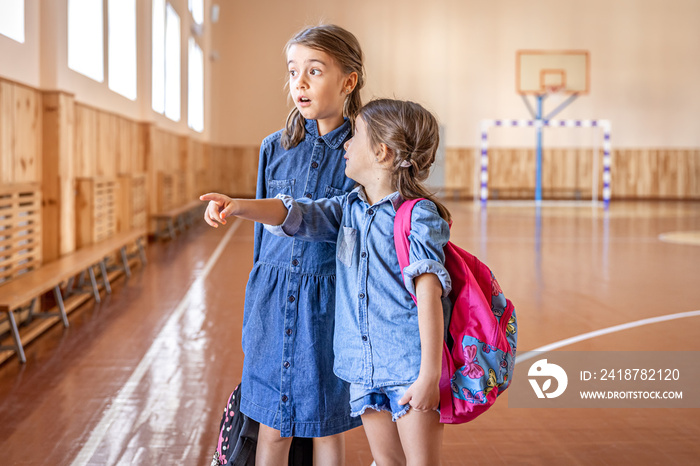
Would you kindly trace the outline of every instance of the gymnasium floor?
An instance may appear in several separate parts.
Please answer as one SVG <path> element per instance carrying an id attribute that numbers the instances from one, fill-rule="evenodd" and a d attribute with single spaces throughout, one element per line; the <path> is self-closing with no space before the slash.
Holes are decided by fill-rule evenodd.
<path id="1" fill-rule="evenodd" d="M 70 329 L 56 326 L 26 348 L 27 364 L 21 366 L 14 356 L 0 367 L 0 461 L 3 465 L 134 464 L 208 465 L 216 442 L 220 415 L 225 399 L 239 380 L 242 364 L 240 340 L 244 287 L 252 262 L 252 223 L 234 222 L 216 231 L 200 223 L 173 242 L 151 243 L 148 249 L 149 264 L 126 283 L 121 279 L 101 305 L 88 304 L 69 315 Z M 448 202 L 454 217 L 453 241 L 477 255 L 494 270 L 507 296 L 515 303 L 519 322 L 519 354 L 581 334 L 647 318 L 700 310 L 700 202 L 613 202 L 608 214 L 589 205 L 543 205 L 539 218 L 533 205 L 492 203 L 485 212 L 470 202 Z M 700 464 L 700 409 L 509 409 L 508 391 L 490 412 L 467 425 L 446 427 L 444 446 L 445 465 L 595 465 Z M 569 351 L 700 351 L 700 316 L 686 316 L 589 338 L 560 348 Z M 347 434 L 347 465 L 369 466 L 373 462 L 361 427 Z"/>

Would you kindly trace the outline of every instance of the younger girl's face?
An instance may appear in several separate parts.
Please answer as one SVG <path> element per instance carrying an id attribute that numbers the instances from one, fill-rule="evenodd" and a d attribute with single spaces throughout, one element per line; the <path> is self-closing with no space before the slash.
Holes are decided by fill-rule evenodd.
<path id="1" fill-rule="evenodd" d="M 346 176 L 361 184 L 365 185 L 367 181 L 372 179 L 374 171 L 380 168 L 376 160 L 376 155 L 374 150 L 372 149 L 366 125 L 362 117 L 358 116 L 355 121 L 355 131 L 353 135 L 344 145 L 346 152 L 344 156 L 346 160 L 346 165 L 345 172 Z"/>
<path id="2" fill-rule="evenodd" d="M 318 128 L 321 135 L 331 131 L 341 125 L 343 121 L 343 108 L 345 100 L 352 90 L 353 84 L 351 78 L 343 73 L 340 67 L 332 57 L 325 52 L 301 45 L 296 44 L 289 47 L 287 55 L 290 94 L 297 108 L 305 119 L 313 119 L 318 121 Z"/>

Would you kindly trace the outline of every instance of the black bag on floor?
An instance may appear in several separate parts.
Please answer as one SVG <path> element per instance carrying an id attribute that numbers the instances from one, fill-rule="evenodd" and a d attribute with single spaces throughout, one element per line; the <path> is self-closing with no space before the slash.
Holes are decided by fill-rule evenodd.
<path id="1" fill-rule="evenodd" d="M 240 412 L 240 383 L 230 395 L 221 420 L 216 451 L 212 460 L 211 466 L 254 466 L 259 424 Z M 313 442 L 311 438 L 304 438 L 294 437 L 290 448 L 289 459 L 289 466 L 313 466 Z"/>

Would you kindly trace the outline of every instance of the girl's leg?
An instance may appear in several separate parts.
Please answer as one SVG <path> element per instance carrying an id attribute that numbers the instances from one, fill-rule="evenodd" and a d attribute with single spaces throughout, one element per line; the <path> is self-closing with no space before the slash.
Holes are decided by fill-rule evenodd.
<path id="1" fill-rule="evenodd" d="M 260 423 L 259 428 L 256 451 L 256 457 L 255 462 L 257 466 L 276 466 L 288 464 L 289 452 L 292 440 L 292 437 L 280 437 L 280 431 Z"/>
<path id="2" fill-rule="evenodd" d="M 433 465 L 437 466 L 441 465 L 441 454 L 443 431 L 443 425 L 439 421 L 440 417 L 438 411 L 417 411 L 411 408 L 406 414 L 397 420 L 398 433 L 409 466 L 420 465 Z"/>
<path id="3" fill-rule="evenodd" d="M 324 437 L 314 438 L 313 441 L 313 462 L 314 466 L 345 466 L 345 437 L 343 433 Z"/>
<path id="4" fill-rule="evenodd" d="M 368 408 L 361 417 L 366 435 L 369 443 L 373 458 L 378 466 L 405 466 L 406 460 L 397 428 L 396 424 L 392 421 L 390 413 L 385 411 L 378 412 Z"/>

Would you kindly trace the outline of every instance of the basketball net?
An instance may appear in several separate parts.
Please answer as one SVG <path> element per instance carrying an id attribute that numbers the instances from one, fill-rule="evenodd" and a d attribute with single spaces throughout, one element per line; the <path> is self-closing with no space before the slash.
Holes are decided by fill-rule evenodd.
<path id="1" fill-rule="evenodd" d="M 556 84 L 552 85 L 546 85 L 544 89 L 545 90 L 545 94 L 549 96 L 555 96 L 559 97 L 563 95 L 564 93 L 564 85 L 562 84 Z"/>

